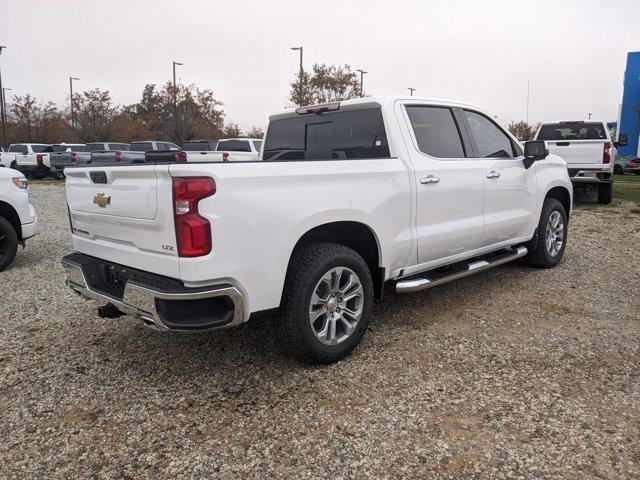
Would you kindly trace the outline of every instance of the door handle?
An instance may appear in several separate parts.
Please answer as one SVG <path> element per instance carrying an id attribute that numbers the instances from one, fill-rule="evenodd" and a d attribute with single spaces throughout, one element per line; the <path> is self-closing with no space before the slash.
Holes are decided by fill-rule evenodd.
<path id="1" fill-rule="evenodd" d="M 486 173 L 486 178 L 496 178 L 500 177 L 500 173 L 494 170 L 493 171 Z"/>
<path id="2" fill-rule="evenodd" d="M 423 184 L 434 184 L 439 182 L 440 181 L 439 177 L 432 175 L 427 175 L 429 176 L 420 179 L 420 183 Z"/>

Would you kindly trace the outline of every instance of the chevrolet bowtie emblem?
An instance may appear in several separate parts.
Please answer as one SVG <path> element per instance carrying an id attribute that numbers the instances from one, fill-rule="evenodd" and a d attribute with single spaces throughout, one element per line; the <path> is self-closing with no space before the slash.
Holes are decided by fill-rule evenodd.
<path id="1" fill-rule="evenodd" d="M 95 195 L 92 202 L 102 208 L 106 208 L 107 205 L 110 205 L 111 200 L 111 196 L 106 196 L 102 193 L 99 193 Z"/>

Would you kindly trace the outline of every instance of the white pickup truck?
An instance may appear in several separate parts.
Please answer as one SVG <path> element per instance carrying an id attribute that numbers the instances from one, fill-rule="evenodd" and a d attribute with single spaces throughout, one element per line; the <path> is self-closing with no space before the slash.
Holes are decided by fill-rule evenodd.
<path id="1" fill-rule="evenodd" d="M 186 162 L 225 162 L 254 161 L 259 159 L 260 152 L 262 144 L 262 139 L 248 138 L 229 138 L 219 140 L 214 151 L 186 151 Z"/>
<path id="2" fill-rule="evenodd" d="M 35 210 L 29 201 L 26 178 L 21 172 L 8 168 L 0 168 L 0 271 L 4 270 L 15 258 L 19 244 L 24 245 L 26 240 L 34 236 L 37 230 L 37 219 Z"/>
<path id="3" fill-rule="evenodd" d="M 47 176 L 50 172 L 49 154 L 43 151 L 49 146 L 47 144 L 27 143 L 11 144 L 7 152 L 0 154 L 0 164 L 4 167 L 18 170 L 29 176 Z"/>
<path id="4" fill-rule="evenodd" d="M 623 146 L 627 144 L 627 138 L 626 134 L 620 134 L 618 141 L 613 140 L 605 122 L 593 121 L 559 121 L 557 122 L 542 122 L 533 140 L 544 141 L 550 152 L 559 156 L 566 161 L 571 181 L 583 189 L 597 189 L 598 203 L 609 204 L 612 200 L 612 194 L 614 161 L 617 146 Z"/>
<path id="5" fill-rule="evenodd" d="M 129 313 L 155 329 L 190 331 L 235 326 L 264 315 L 276 315 L 281 339 L 297 357 L 309 362 L 329 363 L 341 359 L 353 350 L 367 331 L 373 299 L 382 295 L 385 283 L 392 282 L 399 293 L 422 290 L 523 257 L 529 265 L 546 268 L 556 265 L 564 255 L 573 193 L 564 160 L 547 152 L 543 142 L 520 143 L 483 111 L 468 105 L 403 97 L 371 97 L 285 111 L 271 116 L 263 147 L 263 160 L 251 162 L 154 164 L 141 166 L 65 169 L 74 252 L 63 259 L 69 287 L 85 298 L 101 302 L 99 316 L 113 318 Z"/>

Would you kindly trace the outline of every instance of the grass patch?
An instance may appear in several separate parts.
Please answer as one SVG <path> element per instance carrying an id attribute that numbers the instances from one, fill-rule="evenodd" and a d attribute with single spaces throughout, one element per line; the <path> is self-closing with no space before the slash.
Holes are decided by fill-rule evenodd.
<path id="1" fill-rule="evenodd" d="M 630 174 L 626 174 L 628 175 L 614 175 L 614 181 L 617 182 L 622 182 L 626 183 L 631 182 L 635 183 L 640 184 L 640 175 Z"/>
<path id="2" fill-rule="evenodd" d="M 614 184 L 614 188 L 613 195 L 614 199 L 626 200 L 634 202 L 640 205 L 640 181 L 631 182 L 617 181 Z M 635 178 L 640 179 L 640 176 L 634 176 Z"/>

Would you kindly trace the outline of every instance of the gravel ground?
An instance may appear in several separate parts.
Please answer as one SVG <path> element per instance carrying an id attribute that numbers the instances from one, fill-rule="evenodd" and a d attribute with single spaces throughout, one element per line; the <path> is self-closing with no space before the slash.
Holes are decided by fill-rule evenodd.
<path id="1" fill-rule="evenodd" d="M 247 325 L 241 329 L 195 335 L 155 333 L 133 319 L 100 320 L 91 306 L 66 290 L 59 259 L 71 249 L 62 185 L 34 185 L 30 192 L 39 215 L 40 233 L 0 277 L 2 300 L 0 307 L 0 476 L 7 478 L 94 477 L 168 478 L 191 477 L 305 477 L 358 478 L 368 477 L 475 478 L 640 478 L 640 302 L 638 298 L 640 283 L 640 210 L 631 204 L 580 205 L 573 216 L 565 259 L 555 270 L 539 271 L 512 264 L 419 294 L 401 296 L 391 292 L 375 308 L 371 329 L 352 357 L 329 367 L 305 367 L 277 351 L 269 321 Z"/>

